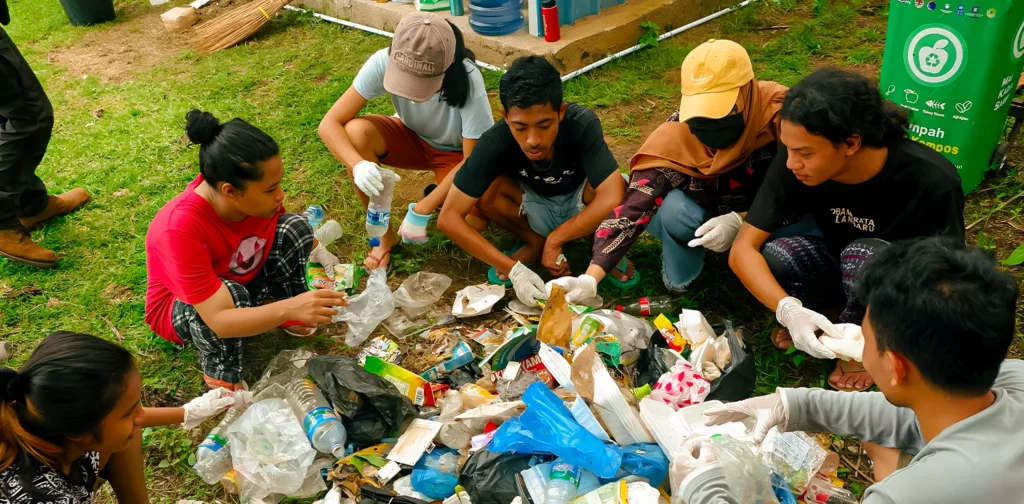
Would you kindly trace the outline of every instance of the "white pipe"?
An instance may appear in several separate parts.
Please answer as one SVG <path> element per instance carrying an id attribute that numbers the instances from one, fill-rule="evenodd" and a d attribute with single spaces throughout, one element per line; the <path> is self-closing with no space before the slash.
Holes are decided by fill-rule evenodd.
<path id="1" fill-rule="evenodd" d="M 658 37 L 659 41 L 669 38 L 706 23 L 717 18 L 734 11 L 745 7 L 757 0 L 745 0 L 735 6 L 727 8 L 665 33 Z M 597 68 L 617 59 L 630 54 L 646 47 L 646 44 L 638 44 L 597 61 L 561 77 L 562 83 Z"/>
<path id="2" fill-rule="evenodd" d="M 329 16 L 289 5 L 285 5 L 285 9 L 299 12 L 312 13 L 313 16 L 322 20 L 382 36 L 393 38 L 395 34 L 383 30 Z M 503 72 L 504 69 L 476 59 L 475 63 L 479 66 L 494 71 Z"/>

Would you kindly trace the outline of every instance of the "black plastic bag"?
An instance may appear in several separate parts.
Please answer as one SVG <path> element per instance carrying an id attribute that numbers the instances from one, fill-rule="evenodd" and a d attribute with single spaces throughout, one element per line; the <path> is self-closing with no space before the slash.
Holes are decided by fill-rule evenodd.
<path id="1" fill-rule="evenodd" d="M 459 484 L 466 489 L 472 500 L 473 504 L 508 504 L 519 495 L 516 485 L 515 478 L 516 474 L 530 467 L 530 461 L 533 456 L 528 454 L 500 453 L 494 453 L 485 449 L 471 454 L 460 473 Z"/>
<path id="2" fill-rule="evenodd" d="M 360 488 L 361 496 L 360 504 L 430 504 L 426 501 L 406 496 L 399 496 L 385 489 L 380 489 L 366 483 Z"/>
<path id="3" fill-rule="evenodd" d="M 411 401 L 386 380 L 365 370 L 354 357 L 323 356 L 310 360 L 308 364 L 309 373 L 340 415 L 347 432 L 348 440 L 360 447 L 372 446 L 401 428 L 416 415 L 417 411 Z"/>

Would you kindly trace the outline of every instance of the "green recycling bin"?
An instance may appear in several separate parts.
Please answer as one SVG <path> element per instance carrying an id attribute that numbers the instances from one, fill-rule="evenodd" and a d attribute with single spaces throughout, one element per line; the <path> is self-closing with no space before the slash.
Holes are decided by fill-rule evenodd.
<path id="1" fill-rule="evenodd" d="M 59 1 L 72 25 L 77 26 L 86 26 L 110 21 L 115 19 L 115 12 L 113 0 L 59 0 Z"/>
<path id="2" fill-rule="evenodd" d="M 964 1 L 891 0 L 887 38 L 881 74 L 881 89 L 886 98 L 912 111 L 909 136 L 945 155 L 957 167 L 965 194 L 976 188 L 993 162 L 1024 62 L 1024 0 L 978 0 Z"/>

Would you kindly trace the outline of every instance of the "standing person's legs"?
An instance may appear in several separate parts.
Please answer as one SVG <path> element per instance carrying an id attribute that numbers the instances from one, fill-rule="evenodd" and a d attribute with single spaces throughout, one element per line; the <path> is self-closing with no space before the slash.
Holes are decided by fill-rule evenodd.
<path id="1" fill-rule="evenodd" d="M 202 319 L 194 307 L 176 299 L 172 309 L 172 324 L 178 336 L 185 342 L 194 346 L 199 356 L 200 367 L 203 371 L 206 384 L 212 388 L 220 387 L 233 388 L 242 381 L 243 338 L 219 338 Z M 223 284 L 227 286 L 237 308 L 247 308 L 255 306 L 263 300 L 252 297 L 245 286 L 230 280 L 222 279 Z"/>
<path id="2" fill-rule="evenodd" d="M 660 208 L 652 219 L 648 230 L 662 242 L 663 254 L 662 275 L 665 286 L 671 292 L 682 292 L 701 273 L 704 263 L 705 247 L 689 247 L 688 242 L 694 239 L 695 230 L 704 222 L 706 213 L 704 209 L 679 189 L 673 189 L 665 197 Z"/>
<path id="3" fill-rule="evenodd" d="M 509 254 L 510 258 L 524 264 L 531 264 L 537 260 L 543 250 L 545 238 L 534 230 L 531 226 L 531 222 L 522 210 L 524 205 L 524 191 L 518 182 L 506 176 L 499 176 L 491 184 L 481 197 L 478 206 L 483 212 L 485 217 L 499 226 L 507 230 L 523 241 L 523 246 Z M 505 275 L 499 275 L 499 280 L 506 280 Z"/>
<path id="4" fill-rule="evenodd" d="M 50 139 L 54 122 L 52 107 L 40 83 L 6 32 L 0 28 L 0 254 L 17 261 L 44 267 L 53 267 L 57 258 L 56 254 L 32 242 L 27 231 L 50 218 L 68 213 L 83 205 L 90 198 L 86 192 L 79 188 L 60 196 L 47 196 L 45 185 L 34 173 L 43 158 Z"/>
<path id="5" fill-rule="evenodd" d="M 764 245 L 762 253 L 774 278 L 789 295 L 801 300 L 810 309 L 818 311 L 840 305 L 843 298 L 839 261 L 828 250 L 823 238 L 815 236 L 795 236 L 774 239 Z M 786 349 L 793 343 L 787 331 L 783 327 L 772 332 L 773 343 L 780 348 Z"/>

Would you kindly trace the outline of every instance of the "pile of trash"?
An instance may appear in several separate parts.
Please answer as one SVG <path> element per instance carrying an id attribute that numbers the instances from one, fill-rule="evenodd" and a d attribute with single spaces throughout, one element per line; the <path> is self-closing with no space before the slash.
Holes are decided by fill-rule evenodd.
<path id="1" fill-rule="evenodd" d="M 726 321 L 711 325 L 699 310 L 659 314 L 652 322 L 620 311 L 570 305 L 556 286 L 549 299 L 532 308 L 514 300 L 496 311 L 505 289 L 484 284 L 459 290 L 452 308 L 439 302 L 452 281 L 444 275 L 418 271 L 392 293 L 382 269 L 369 273 L 365 288 L 334 319 L 348 324 L 344 342 L 355 350 L 351 356 L 316 355 L 306 350 L 285 350 L 273 360 L 253 388 L 253 402 L 232 407 L 199 448 L 194 469 L 208 484 L 221 484 L 244 502 L 275 503 L 286 497 L 309 498 L 330 490 L 321 502 L 332 504 L 363 502 L 440 502 L 454 504 L 674 503 L 669 475 L 671 460 L 690 435 L 710 435 L 731 486 L 744 503 L 793 503 L 800 494 L 805 502 L 856 502 L 848 491 L 832 483 L 839 461 L 804 433 L 771 432 L 759 447 L 752 444 L 752 422 L 706 427 L 702 413 L 708 408 L 751 396 L 756 372 L 744 344 L 745 332 Z M 369 337 L 382 324 L 387 334 Z"/>

